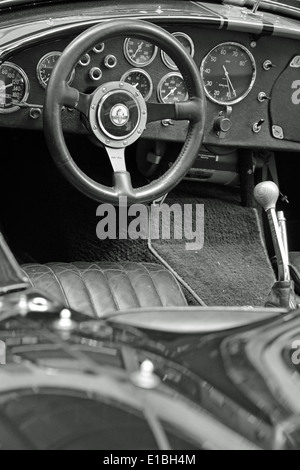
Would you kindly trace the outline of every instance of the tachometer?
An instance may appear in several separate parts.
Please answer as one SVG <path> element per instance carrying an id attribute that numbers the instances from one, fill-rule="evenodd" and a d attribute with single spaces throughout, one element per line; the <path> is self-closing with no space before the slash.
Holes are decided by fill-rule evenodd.
<path id="1" fill-rule="evenodd" d="M 151 78 L 148 73 L 143 70 L 137 69 L 131 69 L 122 76 L 121 80 L 133 86 L 140 92 L 143 97 L 146 102 L 151 95 L 153 90 L 153 86 Z"/>
<path id="2" fill-rule="evenodd" d="M 211 50 L 202 61 L 200 70 L 204 85 L 205 91 L 209 99 L 219 104 L 233 104 L 238 102 L 245 98 L 251 90 L 255 81 L 256 75 L 256 66 L 254 58 L 248 49 L 242 45 L 237 43 L 227 42 L 218 45 Z"/>
<path id="3" fill-rule="evenodd" d="M 172 33 L 172 34 L 181 44 L 185 49 L 190 56 L 193 57 L 194 55 L 194 44 L 191 38 L 186 34 L 182 32 L 174 32 L 176 33 Z M 161 51 L 161 55 L 163 61 L 167 67 L 173 70 L 177 70 L 178 68 L 173 60 L 163 51 Z"/>
<path id="4" fill-rule="evenodd" d="M 29 94 L 29 81 L 27 76 L 23 70 L 18 66 L 10 62 L 6 62 L 1 65 L 0 70 L 0 113 L 9 113 L 19 110 L 17 103 L 25 102 Z"/>
<path id="5" fill-rule="evenodd" d="M 129 63 L 133 65 L 142 67 L 150 64 L 154 59 L 157 53 L 157 47 L 150 43 L 142 39 L 134 38 L 127 38 L 124 42 L 124 54 Z"/>
<path id="6" fill-rule="evenodd" d="M 172 103 L 182 101 L 186 101 L 188 98 L 188 94 L 187 90 L 186 85 L 183 78 L 179 73 L 175 72 L 171 72 L 163 77 L 159 82 L 157 92 L 159 101 L 163 103 Z"/>
<path id="7" fill-rule="evenodd" d="M 57 61 L 61 55 L 62 53 L 58 51 L 51 51 L 43 56 L 39 61 L 37 67 L 37 77 L 39 81 L 39 82 L 43 88 L 46 88 L 50 79 L 52 71 Z M 68 82 L 70 84 L 73 78 L 74 74 L 74 69 L 73 71 Z"/>

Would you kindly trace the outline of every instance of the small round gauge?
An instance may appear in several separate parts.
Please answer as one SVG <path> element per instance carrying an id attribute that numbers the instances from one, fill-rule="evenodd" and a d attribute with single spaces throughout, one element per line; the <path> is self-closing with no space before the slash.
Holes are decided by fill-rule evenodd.
<path id="1" fill-rule="evenodd" d="M 149 74 L 143 70 L 139 69 L 131 69 L 122 76 L 121 80 L 133 86 L 140 92 L 146 102 L 150 97 L 153 90 L 153 86 L 151 78 Z"/>
<path id="2" fill-rule="evenodd" d="M 43 56 L 38 63 L 37 68 L 37 77 L 41 86 L 44 88 L 46 88 L 50 79 L 51 75 L 52 72 L 57 61 L 61 55 L 62 53 L 58 51 L 51 51 Z M 70 84 L 72 80 L 74 75 L 74 71 L 73 71 L 68 82 Z"/>
<path id="3" fill-rule="evenodd" d="M 188 54 L 192 57 L 194 56 L 194 44 L 191 38 L 187 34 L 180 32 L 174 32 L 176 33 L 172 33 L 172 34 L 181 44 L 186 50 Z M 173 70 L 178 70 L 178 68 L 173 60 L 163 51 L 161 51 L 162 60 L 167 67 Z"/>
<path id="4" fill-rule="evenodd" d="M 29 93 L 29 81 L 27 76 L 23 70 L 18 66 L 10 62 L 6 62 L 1 65 L 0 70 L 0 113 L 10 113 L 19 110 L 17 103 L 25 102 L 28 97 Z"/>
<path id="5" fill-rule="evenodd" d="M 237 43 L 227 42 L 218 45 L 211 50 L 202 61 L 200 71 L 203 81 L 206 94 L 210 100 L 219 104 L 233 104 L 238 102 L 245 98 L 251 90 L 254 84 L 256 76 L 256 66 L 254 58 L 248 49 L 242 45 Z"/>
<path id="6" fill-rule="evenodd" d="M 186 101 L 188 98 L 188 94 L 187 90 L 186 85 L 183 78 L 179 73 L 175 72 L 171 72 L 164 76 L 159 82 L 157 92 L 159 101 L 163 103 L 173 103 L 181 101 Z"/>
<path id="7" fill-rule="evenodd" d="M 146 66 L 151 63 L 154 59 L 157 53 L 157 47 L 150 43 L 142 39 L 132 38 L 127 38 L 124 42 L 124 54 L 129 63 L 136 66 L 142 67 Z"/>

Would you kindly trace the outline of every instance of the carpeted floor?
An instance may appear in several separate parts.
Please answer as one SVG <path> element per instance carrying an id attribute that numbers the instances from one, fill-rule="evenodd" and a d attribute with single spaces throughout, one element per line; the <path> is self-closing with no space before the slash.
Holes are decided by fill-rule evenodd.
<path id="1" fill-rule="evenodd" d="M 265 252 L 261 239 L 255 210 L 241 207 L 239 192 L 230 188 L 205 184 L 201 185 L 183 182 L 167 199 L 167 203 L 205 204 L 205 241 L 203 249 L 198 252 L 189 252 L 185 250 L 185 241 L 152 241 L 156 250 L 199 296 L 207 305 L 263 305 L 274 282 L 273 272 Z M 155 262 L 157 261 L 149 251 L 145 240 L 99 240 L 96 235 L 96 227 L 99 219 L 96 215 L 97 203 L 84 197 L 57 175 L 55 187 L 49 187 L 49 195 L 46 201 L 37 199 L 31 213 L 37 213 L 33 224 L 27 224 L 27 212 L 24 210 L 24 222 L 20 214 L 20 226 L 24 227 L 22 240 L 31 257 L 38 262 L 87 260 Z M 192 304 L 196 302 L 187 294 L 188 302 Z M 32 258 L 26 258 L 24 262 L 30 262 Z M 42 207 L 47 207 L 47 212 L 43 211 Z M 44 192 L 44 199 L 48 193 Z"/>
<path id="2" fill-rule="evenodd" d="M 263 306 L 275 280 L 273 272 L 263 244 L 256 210 L 251 208 L 243 208 L 240 204 L 238 193 L 229 188 L 213 187 L 202 189 L 202 195 L 195 198 L 193 188 L 186 185 L 185 189 L 167 198 L 166 202 L 170 205 L 175 203 L 186 204 L 204 204 L 204 247 L 198 251 L 186 251 L 185 246 L 186 240 L 153 240 L 152 244 L 155 249 L 207 305 L 242 305 Z"/>
<path id="3" fill-rule="evenodd" d="M 167 199 L 168 204 L 178 203 L 183 204 L 204 204 L 205 217 L 204 234 L 204 248 L 197 252 L 185 250 L 186 240 L 153 241 L 153 247 L 199 296 L 207 305 L 246 305 L 263 306 L 275 280 L 274 275 L 261 238 L 257 214 L 254 209 L 241 207 L 239 191 L 226 187 L 194 184 L 184 182 Z M 70 199 L 64 201 L 60 208 L 62 217 L 61 229 L 65 247 L 62 260 L 93 260 L 120 261 L 127 260 L 143 262 L 153 262 L 157 261 L 149 251 L 145 240 L 98 240 L 96 236 L 96 225 L 99 220 L 96 216 L 97 203 L 88 200 L 77 193 L 74 201 L 80 218 L 74 218 L 74 213 L 66 207 Z M 194 302 L 188 295 L 189 303 Z"/>

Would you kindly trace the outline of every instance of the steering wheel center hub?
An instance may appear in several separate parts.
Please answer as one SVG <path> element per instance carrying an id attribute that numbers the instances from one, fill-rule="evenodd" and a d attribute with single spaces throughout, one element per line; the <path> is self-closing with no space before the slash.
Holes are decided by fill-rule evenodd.
<path id="1" fill-rule="evenodd" d="M 125 147 L 136 141 L 141 135 L 145 128 L 147 119 L 147 110 L 145 102 L 141 94 L 132 86 L 123 82 L 110 82 L 100 87 L 95 91 L 90 108 L 89 118 L 92 131 L 98 140 L 107 146 L 115 148 Z"/>

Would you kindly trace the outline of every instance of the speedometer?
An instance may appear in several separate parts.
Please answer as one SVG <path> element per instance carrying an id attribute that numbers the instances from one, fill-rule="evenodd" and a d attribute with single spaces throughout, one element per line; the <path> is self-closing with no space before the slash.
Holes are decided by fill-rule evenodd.
<path id="1" fill-rule="evenodd" d="M 127 38 L 124 42 L 124 54 L 129 63 L 133 65 L 142 67 L 148 65 L 153 61 L 156 56 L 157 52 L 157 47 L 150 43 L 144 40 L 136 38 Z"/>
<path id="2" fill-rule="evenodd" d="M 18 103 L 25 102 L 29 94 L 29 81 L 27 76 L 23 70 L 18 66 L 10 62 L 6 62 L 1 65 L 0 70 L 0 113 L 10 113 L 18 110 L 19 108 Z"/>
<path id="3" fill-rule="evenodd" d="M 248 49 L 239 43 L 227 42 L 218 45 L 211 50 L 202 61 L 200 72 L 203 80 L 205 91 L 209 99 L 219 104 L 233 104 L 238 102 L 245 98 L 251 90 L 254 84 L 256 76 L 256 66 L 254 58 Z"/>

